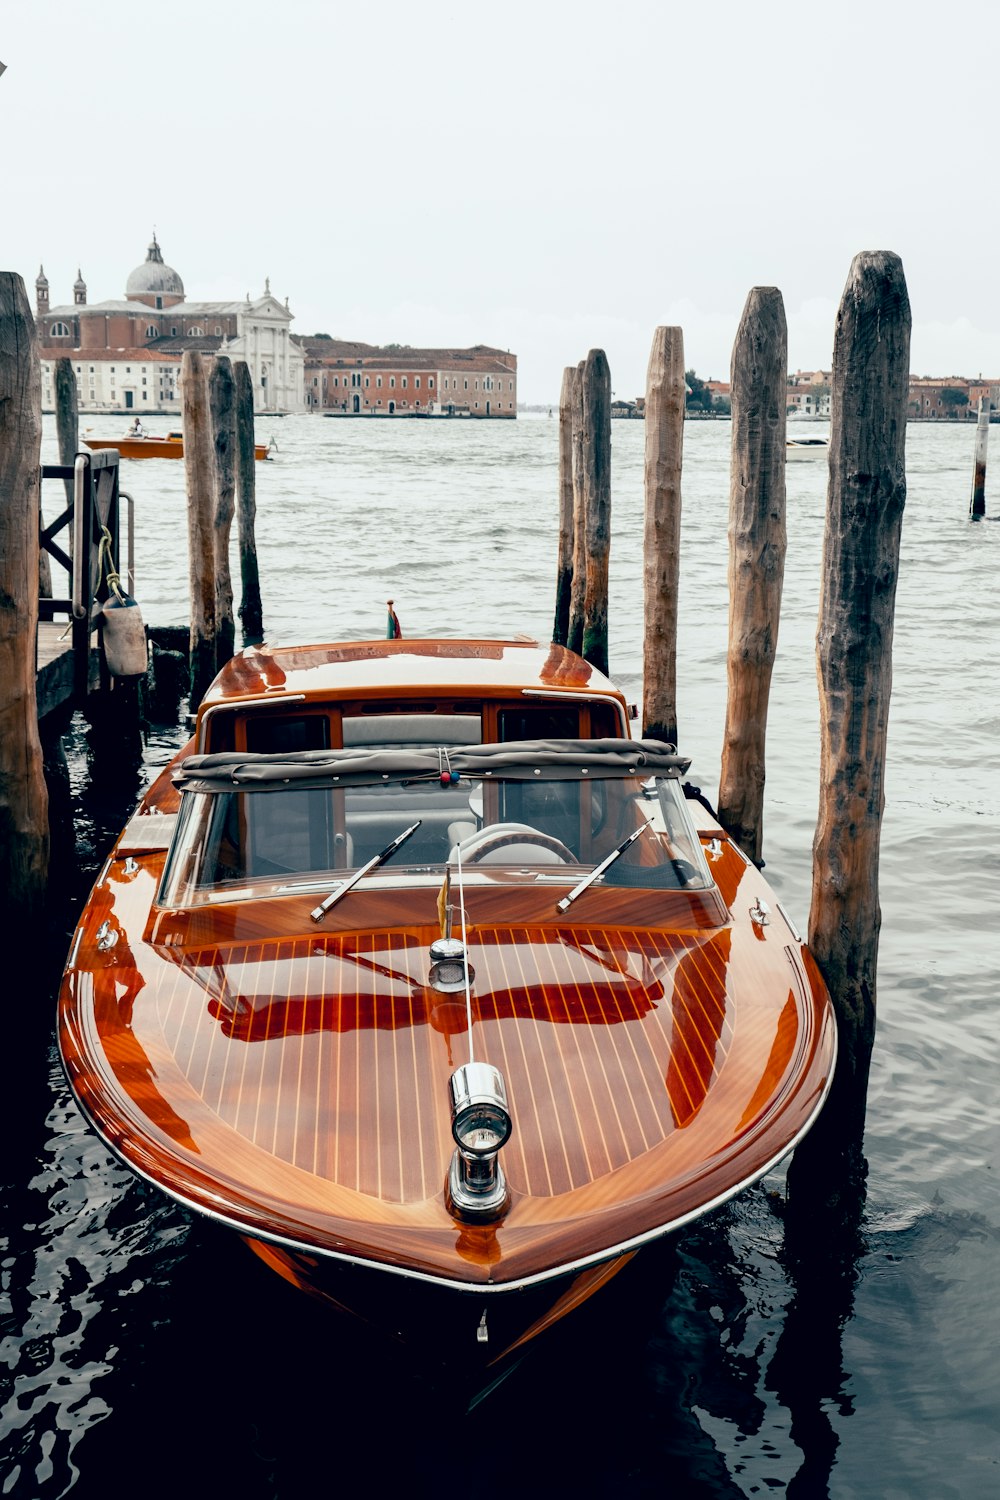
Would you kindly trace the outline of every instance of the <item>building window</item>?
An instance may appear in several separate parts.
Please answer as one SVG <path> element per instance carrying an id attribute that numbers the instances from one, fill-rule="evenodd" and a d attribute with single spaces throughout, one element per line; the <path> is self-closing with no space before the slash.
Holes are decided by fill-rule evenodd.
<path id="1" fill-rule="evenodd" d="M 158 334 L 158 328 L 154 325 L 151 324 L 146 327 L 145 334 L 146 338 L 155 338 Z"/>
<path id="2" fill-rule="evenodd" d="M 428 381 L 428 385 L 429 389 L 434 389 L 434 377 L 429 377 Z"/>
<path id="3" fill-rule="evenodd" d="M 198 326 L 194 326 L 188 329 L 188 335 L 192 337 L 199 337 L 203 336 L 203 330 Z"/>
<path id="4" fill-rule="evenodd" d="M 171 336 L 177 336 L 177 330 L 176 326 L 171 326 Z"/>
<path id="5" fill-rule="evenodd" d="M 380 375 L 376 377 L 376 382 L 377 388 L 382 388 L 382 376 Z"/>
<path id="6" fill-rule="evenodd" d="M 365 375 L 364 380 L 364 385 L 366 389 L 370 387 L 370 377 L 367 375 Z"/>
<path id="7" fill-rule="evenodd" d="M 163 301 L 162 296 L 156 296 L 155 301 L 155 306 L 157 310 L 162 310 L 163 306 Z"/>
<path id="8" fill-rule="evenodd" d="M 391 388 L 395 388 L 396 382 L 395 377 L 390 377 L 389 383 Z"/>
<path id="9" fill-rule="evenodd" d="M 52 325 L 50 332 L 52 336 L 60 337 L 69 335 L 70 331 L 69 327 L 63 321 L 58 321 Z"/>
<path id="10" fill-rule="evenodd" d="M 406 389 L 408 385 L 408 377 L 401 377 L 401 385 L 403 389 Z"/>
<path id="11" fill-rule="evenodd" d="M 420 377 L 415 377 L 415 388 L 420 388 Z"/>
<path id="12" fill-rule="evenodd" d="M 90 375 L 93 375 L 95 371 L 95 367 L 90 365 L 89 370 Z"/>
<path id="13" fill-rule="evenodd" d="M 216 325 L 214 330 L 216 335 L 221 335 L 222 330 L 220 325 Z"/>

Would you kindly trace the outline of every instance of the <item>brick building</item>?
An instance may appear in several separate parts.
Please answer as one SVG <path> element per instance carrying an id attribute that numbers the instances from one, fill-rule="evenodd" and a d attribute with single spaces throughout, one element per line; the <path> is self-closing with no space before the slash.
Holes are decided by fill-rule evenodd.
<path id="1" fill-rule="evenodd" d="M 392 346 L 380 347 L 362 343 L 316 337 L 299 339 L 305 354 L 305 401 L 307 410 L 333 415 L 404 416 L 433 415 L 515 419 L 517 410 L 517 355 L 479 344 L 469 349 L 427 349 Z"/>

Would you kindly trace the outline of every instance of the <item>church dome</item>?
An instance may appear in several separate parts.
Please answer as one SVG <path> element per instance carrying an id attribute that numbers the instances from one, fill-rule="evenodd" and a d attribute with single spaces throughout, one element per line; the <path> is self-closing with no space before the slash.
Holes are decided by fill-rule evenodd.
<path id="1" fill-rule="evenodd" d="M 130 273 L 126 287 L 126 299 L 141 299 L 152 294 L 163 294 L 182 299 L 184 295 L 183 283 L 178 273 L 172 268 L 164 264 L 161 250 L 154 234 L 144 263 Z"/>

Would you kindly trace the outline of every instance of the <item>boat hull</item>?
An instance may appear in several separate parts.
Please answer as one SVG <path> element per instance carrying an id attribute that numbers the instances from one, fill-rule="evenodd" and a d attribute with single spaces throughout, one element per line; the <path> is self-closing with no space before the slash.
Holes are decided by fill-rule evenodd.
<path id="1" fill-rule="evenodd" d="M 85 446 L 92 451 L 117 450 L 123 459 L 181 459 L 184 455 L 183 439 L 149 438 L 96 439 L 84 439 Z M 269 445 L 257 443 L 255 447 L 255 460 L 265 461 L 269 455 Z"/>

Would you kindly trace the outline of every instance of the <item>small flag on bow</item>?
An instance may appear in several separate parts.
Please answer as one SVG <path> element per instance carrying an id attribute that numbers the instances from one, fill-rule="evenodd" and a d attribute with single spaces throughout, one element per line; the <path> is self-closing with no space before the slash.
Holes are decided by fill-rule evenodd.
<path id="1" fill-rule="evenodd" d="M 399 620 L 393 608 L 393 602 L 391 599 L 387 601 L 388 613 L 386 633 L 386 639 L 398 639 L 402 637 L 402 632 Z"/>
<path id="2" fill-rule="evenodd" d="M 450 887 L 451 883 L 450 870 L 446 869 L 444 880 L 437 902 L 437 911 L 442 938 L 451 938 L 452 918 L 452 912 L 450 902 Z"/>

